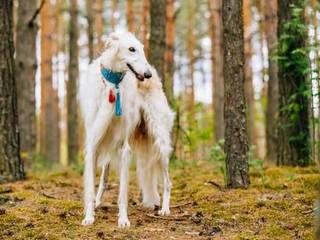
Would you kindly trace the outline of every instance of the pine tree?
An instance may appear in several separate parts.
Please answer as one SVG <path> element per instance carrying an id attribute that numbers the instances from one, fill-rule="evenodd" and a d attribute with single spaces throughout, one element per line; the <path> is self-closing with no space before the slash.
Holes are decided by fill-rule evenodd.
<path id="1" fill-rule="evenodd" d="M 221 14 L 222 8 L 222 0 L 209 0 L 210 26 L 209 24 L 210 29 L 211 43 L 212 44 L 211 51 L 211 55 L 212 87 L 213 99 L 214 121 L 214 127 L 215 141 L 217 142 L 220 140 L 224 139 L 224 94 L 224 90 L 223 86 L 224 82 L 223 77 L 223 60 L 222 37 L 222 18 Z"/>
<path id="2" fill-rule="evenodd" d="M 0 82 L 0 183 L 24 179 L 24 168 L 23 163 L 20 157 L 20 147 L 18 123 L 17 96 L 15 76 L 14 55 L 13 32 L 13 0 L 2 0 L 0 3 L 0 39 L 1 37 L 0 46 Z"/>
<path id="3" fill-rule="evenodd" d="M 250 145 L 255 144 L 254 129 L 255 122 L 254 119 L 254 97 L 253 80 L 253 76 L 251 63 L 252 53 L 252 48 L 251 43 L 252 39 L 251 28 L 251 0 L 243 0 L 243 12 L 244 34 L 244 40 L 245 62 L 245 83 L 244 87 L 245 91 L 246 106 L 247 112 L 247 121 L 248 137 L 248 141 Z"/>
<path id="4" fill-rule="evenodd" d="M 245 63 L 244 52 L 244 42 L 242 10 L 243 2 L 242 0 L 224 0 L 222 7 L 223 29 L 223 37 L 224 59 L 223 67 L 224 81 L 224 101 L 225 105 L 224 109 L 225 123 L 225 143 L 226 165 L 227 186 L 231 188 L 243 187 L 247 188 L 249 184 L 248 163 L 248 143 L 247 136 L 246 113 L 246 107 L 244 94 L 244 67 Z"/>
<path id="5" fill-rule="evenodd" d="M 277 158 L 277 145 L 278 147 L 277 138 L 277 125 L 279 94 L 278 71 L 278 67 L 276 61 L 272 60 L 272 56 L 274 55 L 277 42 L 277 0 L 264 0 L 262 8 L 264 12 L 265 24 L 265 32 L 267 43 L 269 59 L 268 60 L 269 64 L 268 73 L 269 78 L 268 81 L 268 85 L 266 119 L 266 142 L 267 152 L 266 158 L 271 162 L 275 163 Z"/>
<path id="6" fill-rule="evenodd" d="M 279 41 L 278 56 L 278 63 L 279 93 L 280 97 L 279 102 L 279 131 L 278 140 L 279 138 L 277 163 L 280 165 L 307 166 L 310 162 L 310 140 L 309 117 L 309 105 L 308 96 L 310 92 L 310 88 L 307 82 L 308 56 L 306 49 L 307 30 L 304 17 L 304 10 L 303 1 L 299 0 L 283 0 L 279 2 L 278 11 L 278 37 Z"/>
<path id="7" fill-rule="evenodd" d="M 50 1 L 45 1 L 40 14 L 41 18 L 41 97 L 40 120 L 40 153 L 45 159 L 51 162 L 59 162 L 60 156 L 60 139 L 59 116 L 58 96 L 57 91 L 53 86 L 52 58 L 54 53 L 53 37 L 54 31 L 54 21 L 55 21 L 53 13 L 54 7 Z"/>
<path id="8" fill-rule="evenodd" d="M 166 0 L 150 0 L 150 33 L 149 48 L 153 50 L 149 52 L 149 61 L 151 65 L 155 66 L 159 74 L 159 75 L 163 82 L 165 80 L 164 76 L 165 72 L 165 63 L 164 59 L 165 55 L 166 45 L 165 38 L 166 40 Z"/>
<path id="9" fill-rule="evenodd" d="M 175 31 L 175 25 L 174 12 L 175 14 L 174 7 L 174 0 L 167 0 L 166 11 L 167 16 L 166 25 L 166 41 L 165 62 L 165 85 L 164 87 L 170 104 L 173 104 L 173 85 L 174 63 L 174 53 Z"/>
<path id="10" fill-rule="evenodd" d="M 35 153 L 36 147 L 36 116 L 35 93 L 35 76 L 37 64 L 36 55 L 36 38 L 38 27 L 36 19 L 37 1 L 33 0 L 28 1 L 20 0 L 18 5 L 17 36 L 18 41 L 16 43 L 16 62 L 15 66 L 16 72 L 17 92 L 18 98 L 19 119 L 20 139 L 22 156 L 25 156 L 28 160 Z"/>
<path id="11" fill-rule="evenodd" d="M 86 4 L 87 22 L 88 24 L 87 29 L 88 47 L 88 54 L 90 62 L 94 59 L 94 24 L 94 15 L 92 5 L 93 4 L 92 0 L 86 0 Z"/>
<path id="12" fill-rule="evenodd" d="M 69 163 L 77 163 L 77 159 L 79 150 L 79 137 L 78 121 L 77 90 L 77 82 L 79 73 L 78 66 L 78 43 L 77 45 L 78 37 L 78 25 L 77 20 L 78 13 L 77 0 L 71 0 L 70 11 L 70 16 L 69 39 L 69 75 L 67 85 L 67 128 L 68 150 L 68 159 Z"/>
<path id="13" fill-rule="evenodd" d="M 127 0 L 127 21 L 128 31 L 130 32 L 134 32 L 134 9 L 133 5 L 134 1 L 132 0 Z"/>
<path id="14" fill-rule="evenodd" d="M 142 37 L 141 38 L 144 45 L 144 49 L 146 57 L 148 57 L 149 41 L 148 37 L 149 31 L 149 27 L 150 23 L 149 19 L 150 5 L 150 0 L 143 0 L 142 8 L 142 26 L 141 33 Z"/>

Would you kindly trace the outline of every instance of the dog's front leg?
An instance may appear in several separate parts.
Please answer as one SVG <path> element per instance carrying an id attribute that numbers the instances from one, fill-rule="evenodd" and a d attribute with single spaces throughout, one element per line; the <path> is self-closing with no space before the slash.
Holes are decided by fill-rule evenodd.
<path id="1" fill-rule="evenodd" d="M 86 154 L 85 160 L 84 179 L 84 211 L 85 217 L 82 222 L 82 225 L 88 225 L 93 224 L 94 220 L 95 220 L 94 215 L 94 209 L 95 179 L 95 166 L 94 155 L 95 155 L 91 148 L 88 148 Z"/>
<path id="2" fill-rule="evenodd" d="M 125 227 L 130 226 L 130 222 L 129 222 L 127 213 L 128 197 L 128 186 L 129 174 L 130 152 L 130 148 L 128 142 L 125 142 L 121 151 L 120 157 L 119 172 L 120 187 L 119 188 L 119 196 L 118 203 L 119 211 L 118 226 L 121 227 Z"/>
<path id="3" fill-rule="evenodd" d="M 93 223 L 95 219 L 94 218 L 94 211 L 95 189 L 95 176 L 96 154 L 98 145 L 106 130 L 108 126 L 112 116 L 108 110 L 102 106 L 99 111 L 93 124 L 91 128 L 87 130 L 86 149 L 85 163 L 84 180 L 84 208 L 85 217 L 81 224 L 85 225 L 89 225 Z"/>

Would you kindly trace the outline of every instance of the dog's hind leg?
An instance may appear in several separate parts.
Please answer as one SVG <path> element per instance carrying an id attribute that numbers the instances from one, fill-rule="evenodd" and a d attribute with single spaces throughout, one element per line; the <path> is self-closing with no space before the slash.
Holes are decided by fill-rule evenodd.
<path id="1" fill-rule="evenodd" d="M 118 226 L 121 227 L 125 227 L 130 226 L 130 222 L 129 222 L 127 213 L 128 197 L 128 188 L 129 174 L 130 152 L 130 148 L 128 142 L 126 141 L 123 146 L 121 152 L 119 167 L 119 178 L 120 182 L 119 191 L 119 196 L 118 203 L 119 211 Z"/>
<path id="2" fill-rule="evenodd" d="M 148 159 L 143 158 L 150 157 L 149 161 L 150 159 L 155 156 L 143 156 L 144 154 L 142 155 L 137 155 L 138 158 L 137 163 L 137 167 L 138 179 L 139 183 L 142 193 L 142 206 L 148 208 L 153 208 L 160 205 L 160 198 L 157 187 L 158 187 L 158 165 L 148 162 Z"/>
<path id="3" fill-rule="evenodd" d="M 98 208 L 101 204 L 101 200 L 106 187 L 107 182 L 108 178 L 109 170 L 109 163 L 106 163 L 108 164 L 102 166 L 102 168 L 101 172 L 99 185 L 97 195 L 96 194 L 95 207 Z"/>
<path id="4" fill-rule="evenodd" d="M 163 179 L 163 198 L 162 207 L 159 213 L 161 215 L 169 215 L 170 213 L 170 206 L 169 208 L 170 201 L 171 187 L 172 185 L 170 180 L 168 168 L 169 158 L 167 157 L 161 159 L 161 164 Z"/>

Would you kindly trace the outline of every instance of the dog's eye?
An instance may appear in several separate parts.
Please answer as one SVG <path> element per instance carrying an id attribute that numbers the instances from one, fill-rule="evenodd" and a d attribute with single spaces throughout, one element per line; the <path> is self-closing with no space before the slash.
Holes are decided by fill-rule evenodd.
<path id="1" fill-rule="evenodd" d="M 130 46 L 129 51 L 134 52 L 137 50 L 133 47 L 131 47 Z"/>

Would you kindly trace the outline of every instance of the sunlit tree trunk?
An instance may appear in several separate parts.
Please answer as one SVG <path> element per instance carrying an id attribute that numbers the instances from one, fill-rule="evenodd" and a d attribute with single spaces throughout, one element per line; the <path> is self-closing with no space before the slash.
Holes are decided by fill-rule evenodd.
<path id="1" fill-rule="evenodd" d="M 308 66 L 308 61 L 307 56 L 300 56 L 295 53 L 299 49 L 305 48 L 305 43 L 307 36 L 307 32 L 303 33 L 294 26 L 289 29 L 286 28 L 287 24 L 293 17 L 290 6 L 293 4 L 298 7 L 302 7 L 301 0 L 282 0 L 278 2 L 278 28 L 279 48 L 283 50 L 281 57 L 287 57 L 286 61 L 281 63 L 281 59 L 279 59 L 278 71 L 279 85 L 279 133 L 278 138 L 279 140 L 277 162 L 280 165 L 307 166 L 310 162 L 310 140 L 309 117 L 309 108 L 308 97 L 306 93 L 308 87 L 307 82 L 307 77 L 304 71 Z M 295 36 L 290 38 L 290 42 L 282 43 L 280 38 L 282 34 L 286 34 L 290 36 Z M 288 61 L 295 61 L 299 57 L 299 62 L 300 66 L 293 65 Z M 305 20 L 302 12 L 299 20 L 303 24 Z"/>
<path id="2" fill-rule="evenodd" d="M 149 36 L 149 24 L 150 0 L 143 0 L 143 4 L 142 9 L 143 7 L 142 14 L 142 26 L 141 33 L 142 37 L 141 38 L 144 45 L 144 50 L 147 57 L 148 57 L 149 41 L 148 34 Z"/>
<path id="3" fill-rule="evenodd" d="M 54 18 L 53 13 L 53 7 L 50 1 L 46 1 L 40 14 L 41 16 L 41 98 L 40 121 L 40 153 L 47 161 L 58 162 L 60 153 L 60 140 L 59 123 L 58 100 L 57 91 L 53 88 L 52 75 L 52 67 L 53 45 L 53 36 L 54 32 L 53 25 Z"/>
<path id="4" fill-rule="evenodd" d="M 253 83 L 253 79 L 251 61 L 252 56 L 251 35 L 250 27 L 251 25 L 251 0 L 243 0 L 243 11 L 244 33 L 244 40 L 245 62 L 245 96 L 247 107 L 247 114 L 248 140 L 249 144 L 256 144 L 254 141 L 254 100 Z"/>
<path id="5" fill-rule="evenodd" d="M 88 47 L 88 54 L 90 62 L 93 60 L 94 56 L 94 19 L 94 15 L 92 5 L 93 4 L 92 0 L 86 0 L 87 21 L 88 24 L 87 29 Z M 113 20 L 113 17 L 112 18 Z"/>
<path id="6" fill-rule="evenodd" d="M 166 63 L 165 68 L 165 91 L 167 94 L 168 99 L 171 105 L 173 104 L 173 98 L 174 100 L 173 91 L 173 85 L 174 63 L 174 52 L 175 30 L 174 9 L 174 0 L 167 0 L 166 12 L 167 16 L 166 27 L 166 46 L 165 59 Z"/>
<path id="7" fill-rule="evenodd" d="M 130 32 L 134 32 L 134 7 L 133 5 L 134 1 L 132 0 L 127 0 L 127 23 L 128 31 Z"/>
<path id="8" fill-rule="evenodd" d="M 248 163 L 248 144 L 247 135 L 246 110 L 244 84 L 244 68 L 245 64 L 244 47 L 244 42 L 242 10 L 243 0 L 223 0 L 222 8 L 223 28 L 223 37 L 224 59 L 223 69 L 224 79 L 224 100 L 225 105 L 224 109 L 225 123 L 225 143 L 226 165 L 227 186 L 231 188 L 243 187 L 247 188 L 249 184 Z"/>
<path id="9" fill-rule="evenodd" d="M 115 17 L 115 13 L 118 9 L 118 0 L 112 0 L 112 12 L 111 21 L 111 25 L 112 31 L 115 31 L 116 21 Z"/>
<path id="10" fill-rule="evenodd" d="M 149 48 L 153 50 L 149 52 L 149 60 L 150 64 L 154 66 L 157 70 L 163 83 L 165 79 L 164 77 L 165 73 L 165 63 L 164 59 L 166 47 L 166 0 L 150 0 L 150 33 Z"/>
<path id="11" fill-rule="evenodd" d="M 16 43 L 16 59 L 15 63 L 18 101 L 20 138 L 22 158 L 26 160 L 30 159 L 35 152 L 36 144 L 36 134 L 35 89 L 35 74 L 37 66 L 36 53 L 36 37 L 38 26 L 36 19 L 33 18 L 38 6 L 37 4 L 37 0 L 32 0 L 28 1 L 20 0 L 18 9 L 17 32 L 17 39 L 20 39 Z"/>
<path id="12" fill-rule="evenodd" d="M 195 58 L 194 53 L 196 40 L 195 37 L 195 29 L 196 25 L 195 12 L 195 6 L 196 2 L 192 0 L 188 0 L 188 20 L 189 22 L 187 32 L 187 46 L 188 68 L 188 81 L 186 85 L 187 105 L 187 107 L 189 115 L 188 120 L 189 118 L 189 126 L 191 129 L 194 125 L 195 115 L 195 93 L 194 82 L 195 62 Z"/>
<path id="13" fill-rule="evenodd" d="M 277 0 L 264 0 L 262 8 L 264 12 L 265 22 L 265 33 L 267 42 L 269 59 L 268 61 L 269 63 L 268 74 L 269 78 L 268 83 L 267 102 L 266 119 L 266 137 L 267 153 L 266 157 L 271 163 L 276 163 L 277 155 L 277 128 L 278 106 L 279 97 L 278 78 L 278 67 L 276 61 L 272 60 L 273 55 L 276 47 L 277 39 Z"/>
<path id="14" fill-rule="evenodd" d="M 23 163 L 20 157 L 20 147 L 18 123 L 17 96 L 15 76 L 14 55 L 13 32 L 13 0 L 2 0 L 0 3 L 0 79 L 0 183 L 24 179 L 24 170 Z"/>
<path id="15" fill-rule="evenodd" d="M 224 85 L 223 76 L 223 60 L 222 37 L 222 18 L 221 14 L 222 2 L 221 0 L 209 0 L 210 25 L 211 47 L 211 57 L 212 85 L 212 89 L 213 97 L 212 97 L 214 116 L 214 129 L 215 141 L 217 142 L 220 140 L 224 139 L 224 92 L 223 83 Z"/>
<path id="16" fill-rule="evenodd" d="M 78 39 L 78 25 L 77 21 L 78 11 L 77 0 L 71 0 L 70 9 L 70 15 L 69 38 L 69 75 L 67 85 L 67 128 L 68 150 L 68 162 L 71 164 L 77 163 L 78 155 L 79 151 L 78 116 L 77 109 L 78 111 L 77 100 L 77 84 L 79 72 L 78 67 L 78 47 L 77 43 Z"/>
<path id="17" fill-rule="evenodd" d="M 94 27 L 96 39 L 96 44 L 94 47 L 95 53 L 95 57 L 99 56 L 103 50 L 104 49 L 104 45 L 102 37 L 103 36 L 104 26 L 103 9 L 104 11 L 104 0 L 92 0 L 94 1 L 93 5 L 94 9 Z"/>
<path id="18" fill-rule="evenodd" d="M 319 55 L 320 51 L 319 45 L 320 43 L 318 39 L 320 33 L 318 30 L 318 18 L 317 14 L 319 14 L 318 8 L 320 5 L 320 0 L 319 1 L 315 0 L 311 0 L 311 4 L 312 12 L 310 18 L 311 16 L 311 20 L 313 27 L 313 37 L 312 41 L 315 47 L 314 52 L 314 58 L 313 62 L 315 66 L 314 72 L 311 74 L 313 79 L 317 76 L 316 83 L 317 81 L 317 87 L 318 95 L 320 92 L 320 59 Z M 320 160 L 320 128 L 319 124 L 315 126 L 314 118 L 313 121 L 313 138 L 312 136 L 313 142 L 313 151 L 315 159 L 314 160 L 318 159 L 317 160 L 319 164 Z M 320 104 L 318 104 L 318 118 L 320 115 Z M 313 117 L 315 117 L 315 109 L 311 109 L 312 112 L 313 110 Z"/>

